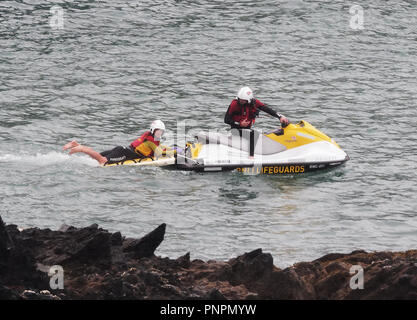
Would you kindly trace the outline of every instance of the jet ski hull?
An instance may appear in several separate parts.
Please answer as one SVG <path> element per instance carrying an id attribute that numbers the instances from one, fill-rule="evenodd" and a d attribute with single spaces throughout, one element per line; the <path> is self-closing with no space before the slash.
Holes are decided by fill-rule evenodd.
<path id="1" fill-rule="evenodd" d="M 185 170 L 191 170 L 207 172 L 236 170 L 248 174 L 297 174 L 336 167 L 348 161 L 349 157 L 334 140 L 324 134 L 304 120 L 295 125 L 291 124 L 288 128 L 267 134 L 257 132 L 253 133 L 249 131 L 225 135 L 217 133 L 201 133 L 197 135 L 197 143 L 189 144 L 185 157 L 177 159 L 177 168 Z M 250 138 L 247 134 L 253 135 Z"/>
<path id="2" fill-rule="evenodd" d="M 335 168 L 344 164 L 349 160 L 349 156 L 346 156 L 346 158 L 340 161 L 332 161 L 314 162 L 308 163 L 304 162 L 300 163 L 286 163 L 264 164 L 260 164 L 246 165 L 244 166 L 236 164 L 223 164 L 222 166 L 216 165 L 199 165 L 177 164 L 176 169 L 200 172 L 238 171 L 244 174 L 251 175 L 263 174 L 270 175 L 288 175 L 299 174 Z"/>

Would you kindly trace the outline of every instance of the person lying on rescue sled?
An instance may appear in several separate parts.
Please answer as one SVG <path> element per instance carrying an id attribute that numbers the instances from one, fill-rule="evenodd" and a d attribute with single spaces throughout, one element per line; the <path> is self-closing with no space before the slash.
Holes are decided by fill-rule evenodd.
<path id="1" fill-rule="evenodd" d="M 288 119 L 284 116 L 276 112 L 257 99 L 255 99 L 252 90 L 248 87 L 242 87 L 239 91 L 236 98 L 232 101 L 226 113 L 224 120 L 225 123 L 230 125 L 232 129 L 250 129 L 255 122 L 255 118 L 259 115 L 259 111 L 263 111 L 279 119 L 284 128 L 289 123 Z"/>
<path id="2" fill-rule="evenodd" d="M 91 148 L 80 144 L 75 140 L 66 144 L 63 148 L 64 151 L 70 149 L 68 154 L 80 153 L 78 152 L 84 153 L 96 160 L 102 165 L 116 163 L 121 161 L 130 160 L 141 158 L 145 158 L 162 155 L 165 156 L 171 156 L 175 154 L 175 149 L 170 150 L 170 149 L 159 145 L 162 136 L 165 130 L 165 124 L 160 120 L 154 120 L 150 126 L 150 130 L 145 132 L 141 137 L 131 143 L 128 147 L 118 146 L 110 150 L 99 153 Z"/>

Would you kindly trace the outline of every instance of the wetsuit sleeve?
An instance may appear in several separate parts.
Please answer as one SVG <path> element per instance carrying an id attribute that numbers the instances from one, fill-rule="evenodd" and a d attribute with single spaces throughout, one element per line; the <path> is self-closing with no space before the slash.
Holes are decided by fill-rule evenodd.
<path id="1" fill-rule="evenodd" d="M 229 105 L 229 107 L 225 115 L 224 122 L 227 124 L 231 126 L 231 128 L 240 128 L 240 124 L 238 122 L 234 122 L 232 119 L 235 114 L 239 114 L 238 113 L 230 111 L 231 105 Z"/>
<path id="2" fill-rule="evenodd" d="M 282 114 L 280 114 L 275 111 L 269 107 L 265 105 L 261 105 L 263 106 L 259 106 L 258 109 L 267 113 L 274 117 L 278 118 L 279 120 L 282 116 Z"/>

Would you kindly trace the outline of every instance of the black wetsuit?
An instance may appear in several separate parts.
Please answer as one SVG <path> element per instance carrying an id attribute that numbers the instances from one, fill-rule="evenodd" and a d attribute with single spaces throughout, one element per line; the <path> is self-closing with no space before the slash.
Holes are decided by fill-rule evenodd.
<path id="1" fill-rule="evenodd" d="M 107 160 L 106 164 L 111 164 L 127 160 L 139 159 L 141 156 L 135 152 L 129 147 L 118 146 L 110 150 L 104 151 L 100 153 L 103 156 L 107 158 Z"/>

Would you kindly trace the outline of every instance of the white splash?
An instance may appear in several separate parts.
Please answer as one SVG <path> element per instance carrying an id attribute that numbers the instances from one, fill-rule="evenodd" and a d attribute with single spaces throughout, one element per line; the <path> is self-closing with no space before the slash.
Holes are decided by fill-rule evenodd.
<path id="1" fill-rule="evenodd" d="M 21 163 L 41 166 L 45 166 L 62 163 L 68 162 L 77 163 L 90 166 L 97 166 L 99 165 L 97 161 L 86 156 L 74 155 L 69 155 L 61 152 L 57 152 L 53 151 L 46 154 L 37 153 L 33 155 L 22 155 L 6 154 L 0 157 L 0 162 L 6 162 Z"/>

